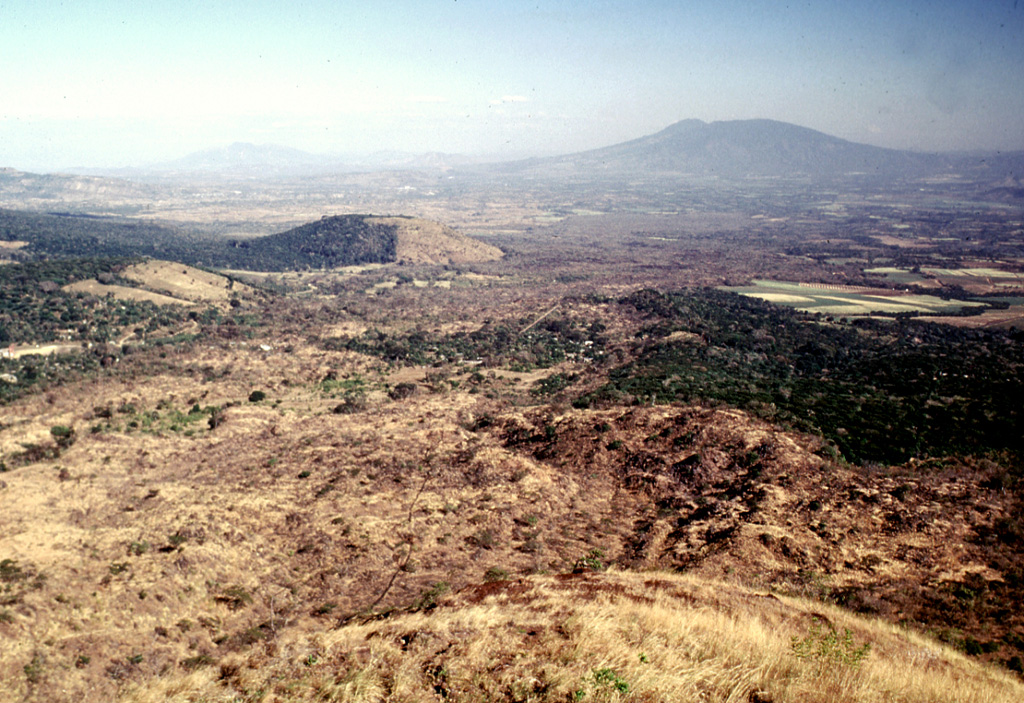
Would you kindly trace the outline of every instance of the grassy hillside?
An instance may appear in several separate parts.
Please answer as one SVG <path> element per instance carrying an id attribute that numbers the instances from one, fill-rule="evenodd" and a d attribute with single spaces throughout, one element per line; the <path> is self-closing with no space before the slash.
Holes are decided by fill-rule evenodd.
<path id="1" fill-rule="evenodd" d="M 396 259 L 401 262 L 416 264 L 460 264 L 493 260 L 501 258 L 503 254 L 500 249 L 461 234 L 448 226 L 422 218 L 400 217 L 374 218 L 374 222 L 396 226 Z"/>
<path id="2" fill-rule="evenodd" d="M 325 350 L 308 337 L 339 323 L 338 311 L 286 307 L 278 300 L 266 326 L 247 328 L 232 320 L 212 321 L 189 343 L 140 349 L 94 378 L 7 403 L 0 432 L 4 510 L 1 514 L 0 696 L 20 700 L 201 700 L 426 699 L 444 689 L 453 700 L 563 700 L 581 690 L 586 699 L 673 700 L 703 692 L 712 699 L 795 700 L 878 700 L 1013 699 L 1020 692 L 1001 675 L 977 667 L 935 643 L 934 638 L 1013 666 L 1022 648 L 1015 492 L 998 489 L 998 466 L 978 461 L 866 470 L 831 460 L 819 438 L 786 432 L 737 410 L 696 406 L 573 408 L 529 392 L 534 380 L 582 372 L 587 361 L 567 361 L 538 375 L 502 367 L 393 368 L 357 352 Z M 932 643 L 910 639 L 827 607 L 836 602 L 932 633 Z M 635 575 L 571 576 L 611 564 Z M 566 315 L 584 319 L 594 309 L 566 301 Z M 708 582 L 664 576 L 662 570 L 686 570 Z M 925 677 L 957 678 L 931 689 Z M 793 603 L 784 596 L 810 596 L 816 603 Z"/>
<path id="3" fill-rule="evenodd" d="M 979 665 L 950 650 L 890 626 L 811 601 L 775 596 L 725 583 L 662 573 L 586 572 L 508 580 L 499 574 L 454 593 L 442 593 L 412 611 L 381 619 L 369 618 L 337 628 L 297 637 L 283 637 L 275 654 L 236 654 L 219 666 L 128 687 L 124 699 L 129 702 L 258 700 L 265 696 L 293 701 L 578 701 L 767 701 L 786 703 L 901 701 L 927 703 L 962 701 L 1017 701 L 1024 693 L 1024 685 L 1006 674 Z"/>

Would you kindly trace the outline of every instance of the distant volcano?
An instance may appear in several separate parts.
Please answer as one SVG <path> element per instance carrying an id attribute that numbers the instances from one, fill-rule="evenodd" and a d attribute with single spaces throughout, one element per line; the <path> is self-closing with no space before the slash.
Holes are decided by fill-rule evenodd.
<path id="1" fill-rule="evenodd" d="M 692 119 L 678 122 L 657 133 L 611 146 L 567 155 L 502 164 L 499 170 L 524 173 L 573 174 L 613 177 L 672 174 L 700 177 L 746 178 L 785 177 L 920 177 L 961 172 L 984 178 L 1003 178 L 1024 163 L 1023 154 L 971 156 L 921 153 L 889 149 L 855 143 L 792 124 L 766 119 L 710 122 Z"/>

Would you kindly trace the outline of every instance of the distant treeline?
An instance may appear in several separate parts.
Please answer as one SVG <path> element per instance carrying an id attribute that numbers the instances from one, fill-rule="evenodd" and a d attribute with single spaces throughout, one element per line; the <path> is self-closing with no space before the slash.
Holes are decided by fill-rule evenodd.
<path id="1" fill-rule="evenodd" d="M 33 260 L 56 258 L 134 257 L 173 258 L 171 252 L 183 249 L 183 235 L 171 228 L 155 224 L 112 218 L 103 218 L 92 216 L 71 216 L 65 213 L 55 214 L 41 214 L 0 209 L 0 241 L 28 242 L 28 246 L 6 252 L 16 259 Z"/>
<path id="2" fill-rule="evenodd" d="M 128 257 L 148 257 L 173 260 L 196 266 L 264 271 L 302 270 L 394 261 L 396 257 L 396 226 L 370 222 L 367 215 L 348 215 L 325 218 L 276 235 L 244 241 L 201 238 L 167 226 L 124 219 L 74 215 L 66 213 L 42 214 L 0 209 L 0 241 L 27 242 L 27 246 L 6 251 L 15 260 L 35 260 L 61 258 Z"/>

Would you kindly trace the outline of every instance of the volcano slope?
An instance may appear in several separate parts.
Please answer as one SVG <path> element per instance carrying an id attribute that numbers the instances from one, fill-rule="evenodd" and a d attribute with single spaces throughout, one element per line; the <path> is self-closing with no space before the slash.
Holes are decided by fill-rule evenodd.
<path id="1" fill-rule="evenodd" d="M 596 352 L 568 352 L 538 371 L 524 369 L 522 352 L 491 356 L 490 366 L 451 362 L 428 368 L 347 349 L 334 335 L 390 323 L 375 339 L 395 339 L 401 325 L 438 323 L 421 311 L 413 318 L 346 299 L 254 301 L 180 345 L 140 346 L 118 363 L 76 383 L 38 388 L 5 406 L 0 436 L 4 465 L 1 520 L 0 691 L 11 700 L 567 700 L 1020 700 L 1021 687 L 1011 674 L 980 666 L 979 658 L 1014 666 L 1021 645 L 1019 550 L 1011 525 L 1021 506 L 991 461 L 948 458 L 927 466 L 857 467 L 843 463 L 821 437 L 784 430 L 736 409 L 705 404 L 570 406 L 552 387 L 583 394 L 608 375 Z M 570 323 L 599 316 L 610 337 L 603 358 L 626 358 L 638 325 L 614 304 L 573 297 L 530 325 L 587 351 L 599 328 Z M 535 365 L 551 353 L 552 337 L 530 341 Z M 906 623 L 928 640 L 881 624 Z M 468 288 L 459 300 L 492 300 Z M 937 639 L 979 656 L 966 660 Z"/>

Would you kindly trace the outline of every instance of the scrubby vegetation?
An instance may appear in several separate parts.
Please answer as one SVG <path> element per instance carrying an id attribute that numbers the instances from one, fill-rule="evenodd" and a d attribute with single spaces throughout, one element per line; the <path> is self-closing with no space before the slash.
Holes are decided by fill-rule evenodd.
<path id="1" fill-rule="evenodd" d="M 27 242 L 27 247 L 7 252 L 16 259 L 27 260 L 61 258 L 102 257 L 135 257 L 174 258 L 189 249 L 184 233 L 162 225 L 119 218 L 69 214 L 43 214 L 0 209 L 0 241 Z"/>
<path id="2" fill-rule="evenodd" d="M 799 314 L 757 300 L 710 289 L 663 293 L 652 290 L 640 291 L 620 301 L 643 316 L 645 325 L 637 334 L 637 360 L 611 371 L 607 385 L 576 400 L 580 407 L 602 402 L 692 401 L 707 400 L 723 402 L 800 429 L 819 432 L 835 444 L 848 461 L 898 463 L 926 455 L 1010 453 L 1018 457 L 1024 455 L 1024 411 L 1018 401 L 1024 394 L 1024 364 L 1020 356 L 1024 333 L 1017 331 L 967 329 L 902 320 L 892 321 L 861 320 L 853 324 L 828 323 L 819 317 Z"/>
<path id="3" fill-rule="evenodd" d="M 301 270 L 311 268 L 332 268 L 357 264 L 390 262 L 396 259 L 396 227 L 371 220 L 366 215 L 346 215 L 326 218 L 274 235 L 253 240 L 231 243 L 232 251 L 213 254 L 209 265 L 265 271 Z"/>
<path id="4" fill-rule="evenodd" d="M 116 282 L 118 273 L 133 261 L 128 259 L 104 259 L 92 258 L 28 262 L 18 265 L 0 266 L 0 345 L 19 343 L 40 343 L 71 340 L 101 342 L 111 341 L 117 333 L 127 327 L 147 323 L 155 328 L 181 318 L 181 313 L 168 309 L 161 309 L 149 302 L 116 299 L 62 291 L 61 286 L 88 279 L 99 279 L 111 283 Z"/>
<path id="5" fill-rule="evenodd" d="M 325 340 L 325 347 L 332 349 L 344 349 L 377 356 L 391 362 L 420 365 L 460 361 L 479 361 L 486 367 L 504 366 L 516 370 L 547 368 L 567 360 L 599 360 L 603 358 L 606 341 L 605 326 L 602 322 L 555 317 L 542 319 L 535 324 L 527 319 L 489 323 L 474 331 L 441 336 L 421 331 L 394 334 L 374 329 L 354 338 L 338 338 Z"/>

